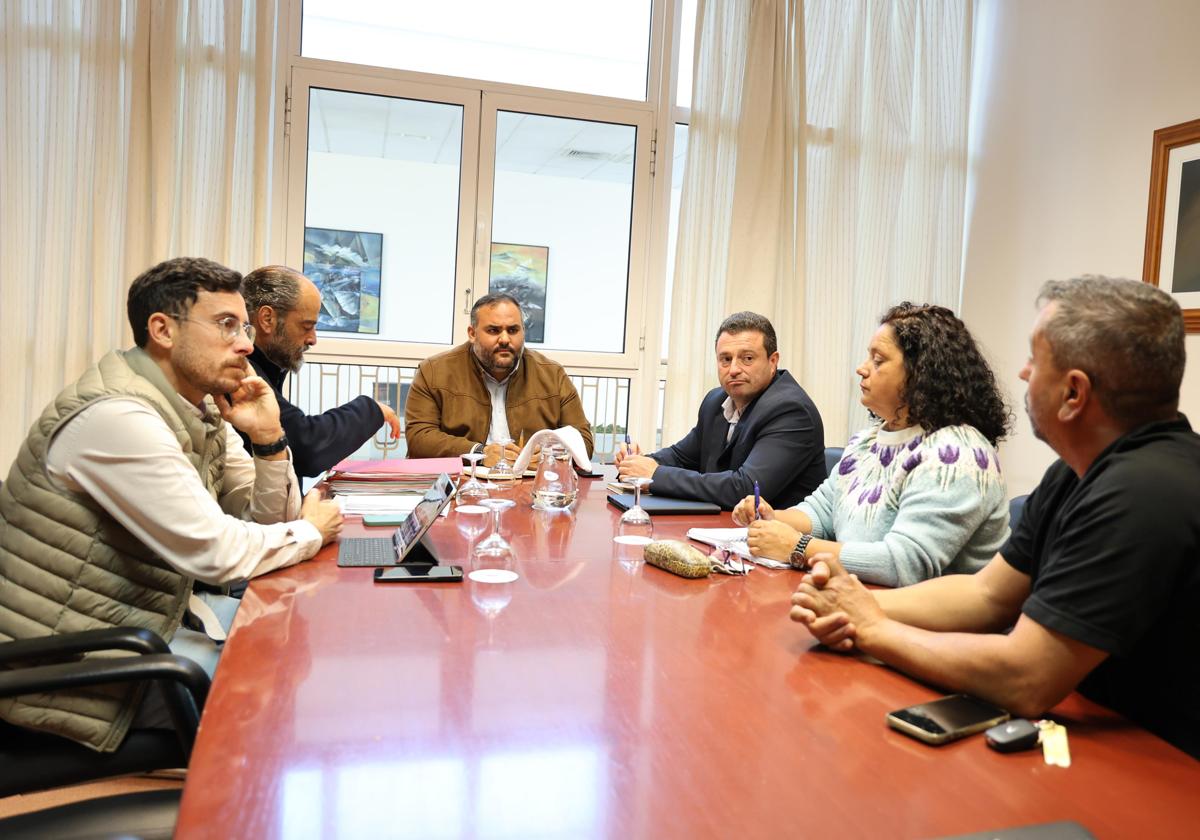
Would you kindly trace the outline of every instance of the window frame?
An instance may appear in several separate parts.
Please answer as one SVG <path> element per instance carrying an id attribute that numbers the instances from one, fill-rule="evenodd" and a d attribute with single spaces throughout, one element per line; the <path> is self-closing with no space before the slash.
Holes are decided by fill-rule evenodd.
<path id="1" fill-rule="evenodd" d="M 621 369 L 628 375 L 637 371 L 640 351 L 639 342 L 646 274 L 646 254 L 651 185 L 649 171 L 653 128 L 649 112 L 643 109 L 616 108 L 594 105 L 585 108 L 577 104 L 566 105 L 553 101 L 484 91 L 481 122 L 480 159 L 475 236 L 475 278 L 482 285 L 472 293 L 475 298 L 484 293 L 490 274 L 490 249 L 493 218 L 497 118 L 500 111 L 634 126 L 636 130 L 626 284 L 626 305 L 621 352 L 582 351 L 550 348 L 545 351 L 557 361 L 572 370 Z M 587 313 L 576 313 L 582 323 Z"/>
<path id="2" fill-rule="evenodd" d="M 292 104 L 290 126 L 291 153 L 297 157 L 288 157 L 286 221 L 286 264 L 298 268 L 302 267 L 307 193 L 308 157 L 308 112 L 309 92 L 315 89 L 410 99 L 456 105 L 463 108 L 462 153 L 460 164 L 458 230 L 456 249 L 452 324 L 449 344 L 358 339 L 322 333 L 317 347 L 323 347 L 321 357 L 380 359 L 416 361 L 454 346 L 459 335 L 465 335 L 467 318 L 460 303 L 469 287 L 471 272 L 471 250 L 462 233 L 474 224 L 477 174 L 479 121 L 479 101 L 475 92 L 449 86 L 434 86 L 387 79 L 367 79 L 326 70 L 294 68 L 290 84 Z"/>
<path id="3" fill-rule="evenodd" d="M 275 190 L 283 207 L 273 239 L 284 263 L 299 268 L 302 262 L 307 170 L 308 91 L 314 87 L 463 105 L 463 143 L 460 173 L 459 232 L 456 253 L 453 329 L 450 345 L 336 337 L 326 333 L 306 358 L 325 363 L 407 366 L 465 341 L 470 309 L 462 301 L 475 293 L 479 280 L 486 286 L 490 264 L 491 203 L 494 180 L 495 116 L 496 109 L 637 125 L 635 153 L 624 348 L 622 353 L 548 350 L 571 374 L 629 379 L 628 429 L 638 441 L 653 442 L 658 421 L 659 380 L 667 377 L 667 360 L 660 358 L 665 289 L 666 239 L 669 220 L 674 124 L 688 121 L 689 110 L 675 105 L 681 0 L 656 0 L 652 3 L 646 98 L 639 101 L 459 77 L 451 77 L 301 56 L 302 0 L 286 0 L 286 34 L 278 54 L 281 143 L 275 155 L 282 175 Z"/>

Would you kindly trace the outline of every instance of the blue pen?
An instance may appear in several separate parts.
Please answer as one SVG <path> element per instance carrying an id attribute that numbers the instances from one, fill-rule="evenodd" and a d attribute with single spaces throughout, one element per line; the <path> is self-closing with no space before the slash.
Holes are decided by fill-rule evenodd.
<path id="1" fill-rule="evenodd" d="M 760 519 L 759 509 L 760 507 L 760 488 L 757 479 L 754 483 L 754 504 L 755 520 Z"/>

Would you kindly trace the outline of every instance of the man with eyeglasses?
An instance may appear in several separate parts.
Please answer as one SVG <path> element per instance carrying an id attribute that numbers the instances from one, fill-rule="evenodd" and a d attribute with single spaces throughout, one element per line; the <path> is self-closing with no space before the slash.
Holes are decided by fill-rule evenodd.
<path id="1" fill-rule="evenodd" d="M 196 582 L 217 586 L 243 580 L 308 559 L 339 533 L 343 519 L 337 506 L 313 492 L 302 501 L 271 386 L 247 370 L 253 335 L 240 292 L 241 274 L 208 260 L 178 257 L 140 274 L 128 292 L 128 314 L 137 347 L 109 352 L 50 403 L 33 426 L 0 490 L 0 641 L 116 626 L 149 628 L 211 672 L 237 602 L 214 591 L 196 592 Z M 144 704 L 136 688 L 113 687 L 0 700 L 0 717 L 14 724 L 67 737 L 103 752 L 118 748 L 128 728 L 167 725 L 161 698 L 152 692 Z M 236 432 L 249 436 L 252 458 Z"/>
<path id="2" fill-rule="evenodd" d="M 319 414 L 308 415 L 285 399 L 281 391 L 286 374 L 298 372 L 302 365 L 304 352 L 317 343 L 316 328 L 321 305 L 321 292 L 306 276 L 287 267 L 273 265 L 256 269 L 245 276 L 242 291 L 255 330 L 253 351 L 248 360 L 253 369 L 273 387 L 280 410 L 281 422 L 289 440 L 296 472 L 301 477 L 317 476 L 354 452 L 387 424 L 393 439 L 401 435 L 399 418 L 391 407 L 364 394 Z"/>

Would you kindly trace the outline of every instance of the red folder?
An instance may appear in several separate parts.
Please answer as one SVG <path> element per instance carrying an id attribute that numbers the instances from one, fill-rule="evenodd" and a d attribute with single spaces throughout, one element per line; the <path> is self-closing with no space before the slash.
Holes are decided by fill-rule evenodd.
<path id="1" fill-rule="evenodd" d="M 444 472 L 452 476 L 458 475 L 462 470 L 463 466 L 461 458 L 457 457 L 441 458 L 372 460 L 344 460 L 333 467 L 330 473 L 383 473 L 400 475 L 431 474 L 437 475 Z"/>

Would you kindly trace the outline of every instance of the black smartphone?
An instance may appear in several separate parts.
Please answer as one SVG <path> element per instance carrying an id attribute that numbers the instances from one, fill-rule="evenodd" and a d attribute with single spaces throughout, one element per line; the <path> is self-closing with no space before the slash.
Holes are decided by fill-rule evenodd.
<path id="1" fill-rule="evenodd" d="M 938 745 L 979 732 L 1006 721 L 1011 717 L 1008 712 L 989 703 L 967 695 L 959 694 L 894 711 L 887 715 L 887 722 L 890 727 L 927 743 Z"/>
<path id="2" fill-rule="evenodd" d="M 394 583 L 441 582 L 461 582 L 463 578 L 463 570 L 461 566 L 443 566 L 423 564 L 401 564 L 393 567 L 380 567 L 375 569 L 374 578 L 376 582 Z"/>

